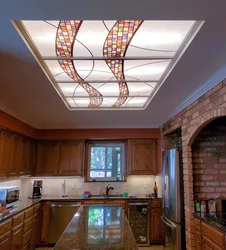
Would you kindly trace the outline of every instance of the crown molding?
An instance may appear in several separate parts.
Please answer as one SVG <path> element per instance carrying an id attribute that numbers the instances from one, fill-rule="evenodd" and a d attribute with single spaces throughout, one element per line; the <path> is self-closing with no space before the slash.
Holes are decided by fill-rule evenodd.
<path id="1" fill-rule="evenodd" d="M 224 65 L 211 77 L 200 87 L 195 91 L 186 99 L 175 109 L 172 112 L 168 118 L 163 124 L 175 116 L 180 112 L 191 104 L 214 87 L 219 83 L 226 78 L 226 65 Z"/>

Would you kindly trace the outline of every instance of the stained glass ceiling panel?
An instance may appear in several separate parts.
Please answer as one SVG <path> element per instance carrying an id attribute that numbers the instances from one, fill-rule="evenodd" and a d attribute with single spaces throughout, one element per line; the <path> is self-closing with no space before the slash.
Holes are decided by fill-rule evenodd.
<path id="1" fill-rule="evenodd" d="M 203 22 L 197 21 L 177 21 L 131 20 L 97 20 L 93 21 L 71 20 L 62 20 L 58 21 L 54 20 L 36 20 L 34 21 L 13 21 L 16 28 L 37 60 L 52 84 L 66 105 L 70 110 L 85 109 L 115 109 L 119 110 L 130 109 L 145 109 L 165 80 L 181 56 L 200 28 Z"/>

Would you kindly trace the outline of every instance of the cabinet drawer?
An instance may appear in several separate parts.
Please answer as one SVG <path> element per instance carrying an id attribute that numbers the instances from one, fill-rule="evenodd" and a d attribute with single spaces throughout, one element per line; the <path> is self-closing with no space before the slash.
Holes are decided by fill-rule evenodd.
<path id="1" fill-rule="evenodd" d="M 13 228 L 17 226 L 18 225 L 23 222 L 24 218 L 24 213 L 23 212 L 13 217 L 12 219 L 13 223 L 12 221 L 12 226 Z"/>
<path id="2" fill-rule="evenodd" d="M 30 230 L 26 232 L 23 236 L 23 247 L 27 245 L 31 239 L 31 234 L 32 230 L 30 228 Z"/>
<path id="3" fill-rule="evenodd" d="M 224 234 L 214 229 L 205 223 L 203 222 L 201 223 L 202 227 L 202 231 L 203 235 L 207 236 L 210 239 L 216 243 L 220 246 L 224 248 Z"/>
<path id="4" fill-rule="evenodd" d="M 151 201 L 151 208 L 160 208 L 161 206 L 161 201 Z"/>
<path id="5" fill-rule="evenodd" d="M 30 208 L 26 210 L 25 209 L 24 215 L 25 213 L 25 219 L 26 219 L 32 216 L 33 214 L 33 207 Z"/>
<path id="6" fill-rule="evenodd" d="M 33 206 L 34 210 L 34 214 L 38 212 L 40 209 L 40 203 L 37 204 Z"/>
<path id="7" fill-rule="evenodd" d="M 6 240 L 6 239 L 11 237 L 11 231 L 9 231 L 0 236 L 0 243 Z"/>
<path id="8" fill-rule="evenodd" d="M 1 236 L 0 239 L 0 249 L 2 250 L 6 250 L 10 249 L 11 239 L 11 231 L 8 231 L 8 232 Z"/>
<path id="9" fill-rule="evenodd" d="M 24 221 L 24 233 L 30 229 L 31 228 L 32 228 L 33 221 L 33 217 L 30 217 L 30 218 Z"/>
<path id="10" fill-rule="evenodd" d="M 6 232 L 11 229 L 12 223 L 12 219 L 10 219 L 0 224 L 0 235 L 4 234 Z"/>
<path id="11" fill-rule="evenodd" d="M 200 220 L 195 218 L 195 229 L 199 231 L 201 231 L 201 225 Z"/>

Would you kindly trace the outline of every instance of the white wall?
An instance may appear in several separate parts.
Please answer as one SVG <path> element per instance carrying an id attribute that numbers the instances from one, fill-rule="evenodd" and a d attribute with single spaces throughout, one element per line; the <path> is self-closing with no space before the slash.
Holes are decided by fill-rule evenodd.
<path id="1" fill-rule="evenodd" d="M 64 177 L 66 178 L 58 177 L 51 177 L 31 178 L 21 179 L 17 180 L 5 181 L 0 182 L 0 186 L 15 186 L 13 185 L 19 186 L 21 190 L 20 192 L 21 196 L 28 196 L 28 183 L 30 180 L 39 179 L 43 180 L 43 194 L 49 196 L 53 195 L 60 196 L 62 188 L 62 184 L 63 180 L 66 180 L 66 193 L 69 195 L 81 195 L 85 190 L 89 191 L 93 194 L 105 193 L 106 185 L 110 184 L 115 188 L 109 192 L 116 194 L 128 191 L 127 192 L 131 195 L 136 195 L 149 194 L 153 193 L 154 184 L 156 181 L 158 188 L 158 194 L 161 198 L 161 178 L 158 176 L 149 176 L 130 176 L 127 178 L 127 182 L 99 182 L 94 183 L 90 182 L 84 182 L 84 178 L 80 177 Z"/>

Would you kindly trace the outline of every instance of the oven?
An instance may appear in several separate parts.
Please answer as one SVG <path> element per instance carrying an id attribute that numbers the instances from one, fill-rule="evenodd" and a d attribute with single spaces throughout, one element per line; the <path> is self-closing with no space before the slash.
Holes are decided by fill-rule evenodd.
<path id="1" fill-rule="evenodd" d="M 0 204 L 1 204 L 7 208 L 11 207 L 17 204 L 17 203 L 19 199 L 19 194 L 20 192 L 19 187 L 15 186 L 6 186 L 4 187 L 0 187 Z"/>

